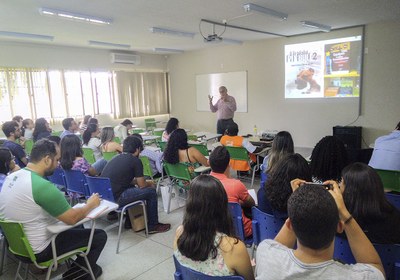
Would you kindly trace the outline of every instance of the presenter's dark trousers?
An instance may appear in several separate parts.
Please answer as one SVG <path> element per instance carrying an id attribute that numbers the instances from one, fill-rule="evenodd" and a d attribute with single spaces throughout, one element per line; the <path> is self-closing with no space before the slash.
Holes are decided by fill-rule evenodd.
<path id="1" fill-rule="evenodd" d="M 229 124 L 234 123 L 233 119 L 231 118 L 229 119 L 219 119 L 217 122 L 217 134 L 222 134 L 222 135 L 224 134 L 226 130 L 229 125 Z"/>

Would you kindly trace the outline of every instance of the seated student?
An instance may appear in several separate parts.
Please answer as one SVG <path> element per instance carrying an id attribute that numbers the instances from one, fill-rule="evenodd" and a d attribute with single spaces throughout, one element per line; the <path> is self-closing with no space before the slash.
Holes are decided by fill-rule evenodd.
<path id="1" fill-rule="evenodd" d="M 99 161 L 92 165 L 83 157 L 83 153 L 80 140 L 78 136 L 71 134 L 72 135 L 67 135 L 62 138 L 60 145 L 61 153 L 60 166 L 65 170 L 76 170 L 80 171 L 86 175 L 95 176 L 101 173 L 101 171 L 104 167 L 105 163 Z"/>
<path id="2" fill-rule="evenodd" d="M 280 160 L 276 165 L 275 171 L 268 177 L 264 188 L 260 188 L 258 192 L 258 208 L 265 213 L 272 214 L 280 218 L 287 218 L 287 202 L 292 193 L 292 190 L 290 182 L 297 177 L 309 182 L 311 181 L 311 174 L 309 166 L 306 160 L 300 154 L 291 154 L 293 155 L 288 155 Z"/>
<path id="3" fill-rule="evenodd" d="M 22 224 L 27 238 L 32 248 L 38 263 L 47 261 L 53 258 L 51 241 L 54 235 L 48 231 L 47 227 L 61 221 L 69 225 L 73 225 L 86 217 L 88 213 L 99 205 L 100 201 L 98 194 L 93 194 L 87 201 L 84 207 L 76 208 L 71 208 L 61 192 L 50 182 L 43 178 L 52 174 L 57 165 L 60 153 L 54 142 L 44 139 L 35 143 L 30 156 L 30 161 L 27 167 L 11 174 L 7 177 L 0 194 L 0 217 L 5 220 L 17 222 Z M 57 235 L 55 240 L 58 256 L 75 249 L 83 247 L 88 245 L 91 229 L 85 229 L 81 227 L 74 227 Z M 102 274 L 102 268 L 96 263 L 107 241 L 107 235 L 103 229 L 95 229 L 90 251 L 87 257 L 96 279 Z M 87 279 L 79 272 L 80 268 L 72 263 L 71 269 L 63 274 L 63 279 L 72 279 L 71 274 L 78 279 Z M 74 262 L 87 268 L 86 263 L 82 257 L 78 257 Z"/>
<path id="4" fill-rule="evenodd" d="M 66 118 L 62 121 L 62 125 L 64 129 L 65 130 L 61 133 L 60 138 L 62 139 L 67 135 L 75 134 L 78 130 L 79 129 L 77 124 L 73 118 Z"/>
<path id="5" fill-rule="evenodd" d="M 96 161 L 102 159 L 103 157 L 102 155 L 100 145 L 101 147 L 101 141 L 98 137 L 100 133 L 100 131 L 97 124 L 88 124 L 87 128 L 82 135 L 83 145 L 84 148 L 89 148 L 93 150 L 93 154 L 95 158 Z"/>
<path id="6" fill-rule="evenodd" d="M 396 127 L 394 131 L 387 135 L 377 138 L 375 142 L 374 148 L 369 164 L 372 167 L 376 169 L 391 170 L 400 171 L 400 121 Z"/>
<path id="7" fill-rule="evenodd" d="M 354 220 L 344 204 L 340 189 L 335 181 L 325 182 L 333 185 L 334 189 L 328 191 L 323 187 L 312 185 L 297 186 L 305 182 L 301 180 L 293 180 L 293 186 L 294 192 L 288 202 L 288 211 L 289 217 L 274 240 L 265 240 L 260 243 L 257 249 L 256 279 L 263 280 L 272 279 L 276 280 L 283 279 L 384 279 L 384 270 L 379 256 L 371 243 L 363 232 L 355 219 Z M 350 247 L 357 263 L 349 265 L 333 260 L 334 242 L 335 233 L 344 231 L 348 237 Z M 292 249 L 297 241 L 297 249 Z"/>
<path id="8" fill-rule="evenodd" d="M 204 155 L 200 153 L 197 149 L 193 147 L 189 147 L 188 142 L 188 138 L 185 130 L 181 129 L 176 129 L 170 136 L 169 140 L 164 152 L 164 160 L 168 163 L 173 164 L 180 163 L 184 163 L 188 165 L 189 171 L 194 179 L 195 175 L 194 169 L 201 165 L 205 166 L 209 166 L 208 162 Z"/>
<path id="9" fill-rule="evenodd" d="M 344 167 L 348 164 L 347 152 L 343 143 L 343 142 L 334 136 L 325 136 L 317 143 L 312 152 L 311 157 L 311 161 L 310 165 L 313 179 L 313 181 L 321 183 L 327 180 L 333 180 L 340 181 L 341 177 L 341 172 Z"/>
<path id="10" fill-rule="evenodd" d="M 225 146 L 242 147 L 246 148 L 249 153 L 256 153 L 261 152 L 262 148 L 252 145 L 246 138 L 237 135 L 239 131 L 238 126 L 235 122 L 228 124 L 225 134 L 220 140 L 220 143 Z M 232 169 L 240 171 L 248 171 L 250 168 L 248 161 L 235 160 L 231 160 L 230 163 Z M 251 155 L 252 162 L 256 162 L 256 158 L 255 155 Z"/>
<path id="11" fill-rule="evenodd" d="M 49 124 L 46 119 L 42 118 L 40 118 L 35 121 L 35 125 L 32 136 L 33 136 L 33 141 L 35 142 L 44 138 L 49 138 L 47 137 L 51 136 L 51 129 L 49 126 Z"/>
<path id="12" fill-rule="evenodd" d="M 129 119 L 125 119 L 123 122 L 115 127 L 114 126 L 114 131 L 115 137 L 118 137 L 122 142 L 129 134 L 129 130 L 132 129 L 133 123 Z"/>
<path id="13" fill-rule="evenodd" d="M 17 115 L 13 117 L 12 120 L 13 121 L 17 122 L 18 125 L 21 130 L 22 126 L 23 117 L 19 115 Z"/>
<path id="14" fill-rule="evenodd" d="M 122 148 L 121 144 L 114 141 L 115 136 L 114 131 L 115 130 L 111 127 L 104 127 L 101 132 L 101 136 L 100 141 L 101 139 L 101 148 L 102 152 L 116 152 L 120 153 L 122 152 Z"/>
<path id="15" fill-rule="evenodd" d="M 228 197 L 220 181 L 209 175 L 200 175 L 193 180 L 190 186 L 185 212 L 182 225 L 177 228 L 174 243 L 174 255 L 181 265 L 202 273 L 213 276 L 218 276 L 239 275 L 248 280 L 254 279 L 253 273 L 248 252 L 244 243 L 236 238 L 228 206 Z"/>
<path id="16" fill-rule="evenodd" d="M 239 203 L 242 207 L 250 209 L 255 205 L 255 203 L 244 184 L 239 180 L 230 178 L 230 165 L 229 167 L 230 157 L 229 153 L 224 146 L 219 146 L 214 149 L 209 158 L 209 162 L 212 170 L 211 175 L 220 180 L 224 187 L 228 197 L 228 202 L 232 202 Z M 252 221 L 243 213 L 242 213 L 245 237 L 250 237 L 252 234 Z"/>
<path id="17" fill-rule="evenodd" d="M 23 146 L 24 142 L 22 137 L 21 139 L 21 132 L 18 123 L 15 121 L 8 121 L 10 122 L 5 122 L 2 126 L 2 128 L 3 132 L 7 138 L 4 142 L 2 146 L 8 148 L 15 157 L 15 161 L 19 167 L 23 168 L 27 165 L 28 161 Z M 20 144 L 16 143 L 16 139 L 20 139 Z"/>
<path id="18" fill-rule="evenodd" d="M 179 122 L 177 118 L 172 118 L 174 117 L 170 118 L 162 135 L 162 140 L 163 142 L 167 142 L 169 139 L 169 137 L 173 131 L 179 128 Z"/>
<path id="19" fill-rule="evenodd" d="M 82 133 L 86 130 L 90 117 L 91 119 L 91 115 L 85 115 L 82 122 L 79 125 L 79 129 L 81 134 L 84 134 Z"/>
<path id="20" fill-rule="evenodd" d="M 26 140 L 34 138 L 33 137 L 34 122 L 30 119 L 25 119 L 22 121 L 22 125 L 21 129 L 22 135 Z"/>
<path id="21" fill-rule="evenodd" d="M 294 154 L 294 145 L 292 137 L 290 133 L 286 131 L 281 131 L 276 134 L 271 149 L 266 157 L 265 157 L 261 168 L 264 173 L 272 173 L 273 169 L 276 165 L 278 161 L 282 158 L 287 155 Z"/>
<path id="22" fill-rule="evenodd" d="M 11 152 L 8 148 L 0 147 L 0 192 L 2 187 L 2 186 L 7 176 L 7 175 L 20 169 L 18 165 L 17 166 L 14 160 L 14 157 Z"/>
<path id="23" fill-rule="evenodd" d="M 120 154 L 112 158 L 107 164 L 102 172 L 102 176 L 105 177 L 110 178 L 113 195 L 115 200 L 119 205 L 121 207 L 132 202 L 140 200 L 145 200 L 146 204 L 148 224 L 149 233 L 159 233 L 168 231 L 170 228 L 170 224 L 165 224 L 159 223 L 158 214 L 158 203 L 156 190 L 154 187 L 154 181 L 150 180 L 145 180 L 143 173 L 143 166 L 139 158 L 140 151 L 144 148 L 142 142 L 139 138 L 132 136 L 128 136 L 123 143 L 123 153 Z M 125 228 L 132 228 L 129 217 L 125 221 Z"/>
<path id="24" fill-rule="evenodd" d="M 400 243 L 400 227 L 395 225 L 400 225 L 400 212 L 386 199 L 382 182 L 378 174 L 369 166 L 363 163 L 353 163 L 343 169 L 342 174 L 342 180 L 340 184 L 341 191 L 343 192 L 343 197 L 346 207 L 359 224 L 367 236 L 372 242 L 384 244 L 396 244 Z"/>
<path id="25" fill-rule="evenodd" d="M 162 163 L 163 153 L 159 151 L 154 151 L 144 146 L 143 150 L 140 152 L 140 156 L 144 156 L 148 158 L 152 172 L 152 176 L 156 178 L 161 176 L 163 170 L 162 169 Z M 143 139 L 141 135 L 139 134 L 132 134 L 132 136 L 139 138 L 142 142 L 143 144 Z"/>

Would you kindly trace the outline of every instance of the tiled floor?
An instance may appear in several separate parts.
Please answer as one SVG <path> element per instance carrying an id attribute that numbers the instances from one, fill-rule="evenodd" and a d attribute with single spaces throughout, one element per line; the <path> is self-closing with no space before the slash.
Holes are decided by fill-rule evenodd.
<path id="1" fill-rule="evenodd" d="M 177 209 L 168 214 L 164 213 L 161 197 L 159 197 L 159 221 L 165 223 L 171 223 L 172 227 L 171 230 L 165 233 L 150 235 L 146 238 L 144 232 L 136 233 L 130 230 L 123 230 L 120 248 L 120 253 L 116 255 L 117 227 L 112 228 L 107 230 L 108 240 L 98 262 L 103 269 L 103 275 L 98 279 L 103 280 L 127 280 L 132 279 L 149 280 L 147 279 L 169 280 L 173 279 L 174 267 L 172 255 L 173 253 L 173 240 L 176 229 L 182 222 L 184 212 L 184 208 Z M 14 279 L 17 266 L 17 262 L 7 257 L 7 259 L 3 274 L 0 279 Z M 57 272 L 52 273 L 53 279 L 62 279 L 61 274 L 65 271 L 65 267 L 61 267 Z M 100 228 L 109 227 L 112 223 L 106 220 L 101 220 L 97 223 Z M 30 274 L 28 279 L 45 279 L 45 274 Z M 259 182 L 257 179 L 253 186 L 258 189 Z M 249 186 L 251 184 L 246 182 L 244 183 Z"/>

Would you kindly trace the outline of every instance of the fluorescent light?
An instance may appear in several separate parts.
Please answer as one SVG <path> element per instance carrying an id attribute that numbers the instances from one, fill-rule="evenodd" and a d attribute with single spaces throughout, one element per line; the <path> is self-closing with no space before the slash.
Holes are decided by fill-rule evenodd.
<path id="1" fill-rule="evenodd" d="M 0 36 L 6 37 L 10 37 L 24 39 L 35 39 L 39 40 L 52 41 L 54 40 L 54 36 L 43 35 L 39 34 L 24 33 L 5 31 L 0 31 Z"/>
<path id="2" fill-rule="evenodd" d="M 88 41 L 89 45 L 97 46 L 112 47 L 121 48 L 130 49 L 131 47 L 131 45 L 125 44 L 112 43 L 108 42 L 98 41 L 90 40 Z"/>
<path id="3" fill-rule="evenodd" d="M 194 37 L 196 33 L 191 32 L 187 32 L 175 30 L 168 29 L 157 27 L 151 27 L 150 30 L 152 33 L 156 33 L 170 35 L 182 37 L 188 37 L 192 38 Z"/>
<path id="4" fill-rule="evenodd" d="M 63 18 L 68 19 L 79 21 L 96 24 L 103 24 L 108 25 L 112 23 L 112 19 L 104 18 L 102 18 L 94 16 L 82 14 L 66 11 L 48 8 L 39 8 L 39 12 L 43 15 L 55 16 Z"/>
<path id="5" fill-rule="evenodd" d="M 155 52 L 170 53 L 182 53 L 185 51 L 183 50 L 178 49 L 162 48 L 153 48 L 154 53 Z"/>
<path id="6" fill-rule="evenodd" d="M 246 3 L 248 4 L 244 4 L 243 7 L 246 12 L 255 11 L 271 16 L 278 18 L 282 20 L 286 20 L 288 18 L 288 14 L 274 10 L 260 6 L 257 5 L 252 3 Z"/>
<path id="7" fill-rule="evenodd" d="M 309 21 L 301 21 L 302 25 L 302 26 L 311 28 L 318 29 L 325 32 L 330 32 L 331 28 L 331 26 L 321 24 Z"/>

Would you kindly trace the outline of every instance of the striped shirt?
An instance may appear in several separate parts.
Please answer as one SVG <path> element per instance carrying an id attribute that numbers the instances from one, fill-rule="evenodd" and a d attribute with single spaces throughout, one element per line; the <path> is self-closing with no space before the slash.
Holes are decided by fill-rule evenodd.
<path id="1" fill-rule="evenodd" d="M 213 112 L 217 112 L 217 119 L 232 119 L 234 116 L 234 112 L 237 110 L 235 98 L 229 95 L 225 98 L 228 100 L 224 101 L 220 98 L 214 106 L 211 101 L 210 104 L 210 110 Z"/>

